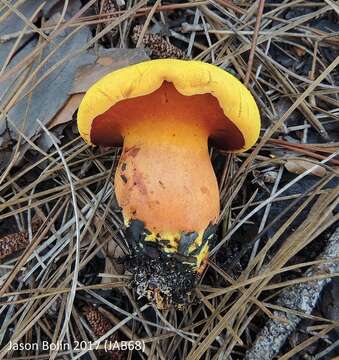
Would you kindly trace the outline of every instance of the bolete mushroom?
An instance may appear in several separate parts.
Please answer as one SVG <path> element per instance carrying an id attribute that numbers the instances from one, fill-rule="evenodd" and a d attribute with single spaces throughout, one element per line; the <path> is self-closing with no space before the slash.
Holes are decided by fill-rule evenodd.
<path id="1" fill-rule="evenodd" d="M 250 92 L 233 76 L 220 68 L 203 62 L 167 59 L 148 61 L 112 72 L 93 85 L 84 96 L 78 112 L 78 127 L 81 135 L 87 143 L 106 147 L 124 144 L 114 181 L 116 197 L 123 214 L 126 229 L 126 236 L 132 245 L 134 254 L 130 264 L 139 295 L 147 295 L 159 302 L 182 302 L 193 285 L 197 275 L 202 272 L 208 256 L 209 242 L 213 236 L 220 209 L 218 184 L 209 158 L 208 139 L 216 147 L 232 152 L 242 152 L 250 148 L 257 140 L 260 128 L 260 115 L 256 104 Z"/>

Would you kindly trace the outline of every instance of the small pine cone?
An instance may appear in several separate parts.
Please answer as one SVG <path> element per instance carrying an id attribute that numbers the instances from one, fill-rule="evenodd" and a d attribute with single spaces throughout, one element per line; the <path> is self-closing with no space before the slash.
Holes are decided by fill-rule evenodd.
<path id="1" fill-rule="evenodd" d="M 102 0 L 100 1 L 99 2 L 99 11 L 101 10 L 102 13 L 109 13 L 117 11 L 114 1 L 115 0 Z"/>
<path id="2" fill-rule="evenodd" d="M 99 14 L 104 13 L 110 13 L 118 11 L 114 0 L 98 0 L 98 12 Z M 115 36 L 118 32 L 117 28 L 115 28 L 105 35 L 112 38 L 115 37 Z M 108 15 L 104 18 L 107 19 L 112 19 L 112 22 L 115 17 L 116 16 L 111 15 Z M 107 25 L 107 23 L 103 23 L 101 26 L 103 30 Z"/>
<path id="3" fill-rule="evenodd" d="M 43 221 L 39 218 L 36 216 L 34 216 L 31 223 L 31 228 L 33 233 L 36 233 L 40 227 L 43 223 Z"/>
<path id="4" fill-rule="evenodd" d="M 152 55 L 158 58 L 168 58 L 185 59 L 186 57 L 185 53 L 180 49 L 173 45 L 157 34 L 145 33 L 142 40 L 142 44 L 151 51 Z M 140 25 L 136 25 L 133 29 L 131 38 L 133 43 L 137 43 L 141 33 L 143 27 Z"/>
<path id="5" fill-rule="evenodd" d="M 4 236 L 0 238 L 0 259 L 2 259 L 20 250 L 21 250 L 25 249 L 28 245 L 29 244 L 28 237 L 28 233 L 26 232 L 18 232 L 8 235 Z"/>
<path id="6" fill-rule="evenodd" d="M 106 318 L 102 315 L 100 311 L 95 308 L 90 306 L 86 306 L 84 309 L 84 314 L 93 331 L 94 334 L 98 337 L 100 337 L 107 333 L 112 327 L 112 325 L 107 318 Z"/>
<path id="7" fill-rule="evenodd" d="M 83 308 L 83 312 L 88 322 L 92 329 L 95 336 L 100 337 L 107 333 L 113 327 L 109 320 L 98 310 L 92 306 L 86 306 Z M 121 360 L 125 358 L 123 351 L 115 350 L 109 350 L 108 353 L 100 352 L 103 358 L 107 358 L 115 360 Z M 116 334 L 113 334 L 109 339 L 109 341 L 114 342 L 119 340 Z"/>
<path id="8" fill-rule="evenodd" d="M 25 232 L 20 232 L 14 233 L 1 237 L 0 238 L 0 260 L 16 252 L 24 249 L 28 246 L 29 242 L 29 238 L 28 231 L 23 231 Z M 42 224 L 42 220 L 38 217 L 34 216 L 32 220 L 31 227 L 33 233 L 36 233 L 39 228 Z"/>

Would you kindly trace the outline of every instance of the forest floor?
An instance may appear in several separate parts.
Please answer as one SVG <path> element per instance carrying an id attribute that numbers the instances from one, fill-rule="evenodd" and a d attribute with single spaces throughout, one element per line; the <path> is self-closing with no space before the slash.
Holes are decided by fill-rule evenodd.
<path id="1" fill-rule="evenodd" d="M 339 97 L 339 4 L 332 0 L 295 1 L 191 0 L 184 1 L 110 0 L 50 0 L 42 2 L 31 0 L 0 0 L 0 359 L 205 359 L 332 359 L 339 354 L 339 235 L 338 231 Z M 105 74 L 129 65 L 156 58 L 194 59 L 213 64 L 231 73 L 247 86 L 258 104 L 262 121 L 259 141 L 248 152 L 234 155 L 211 147 L 210 155 L 220 188 L 221 210 L 216 240 L 211 244 L 208 265 L 188 303 L 181 309 L 160 310 L 136 293 L 121 259 L 132 252 L 125 235 L 121 212 L 115 198 L 112 179 L 121 148 L 95 148 L 88 145 L 79 136 L 76 121 L 78 107 L 87 89 Z M 104 351 L 105 340 L 122 342 L 131 341 L 129 350 L 115 349 Z M 13 344 L 26 345 L 17 349 Z"/>

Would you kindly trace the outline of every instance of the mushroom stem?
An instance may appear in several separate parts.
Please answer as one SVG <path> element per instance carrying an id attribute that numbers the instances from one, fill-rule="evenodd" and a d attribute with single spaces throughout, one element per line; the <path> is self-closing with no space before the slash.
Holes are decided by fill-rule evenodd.
<path id="1" fill-rule="evenodd" d="M 142 221 L 149 233 L 146 240 L 153 240 L 157 237 L 169 241 L 173 252 L 177 250 L 182 233 L 194 232 L 198 234 L 195 243 L 190 246 L 191 251 L 201 243 L 203 233 L 210 224 L 215 222 L 219 213 L 219 194 L 217 181 L 209 157 L 207 139 L 207 131 L 198 121 L 169 118 L 136 121 L 123 132 L 124 142 L 123 152 L 115 176 L 115 187 L 118 203 L 122 208 L 125 221 L 127 225 L 132 219 Z"/>

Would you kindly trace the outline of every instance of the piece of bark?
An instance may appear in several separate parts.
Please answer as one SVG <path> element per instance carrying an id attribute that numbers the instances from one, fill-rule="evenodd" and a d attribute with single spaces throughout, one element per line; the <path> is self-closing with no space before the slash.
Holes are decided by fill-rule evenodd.
<path id="1" fill-rule="evenodd" d="M 333 279 L 331 283 L 326 289 L 324 292 L 323 300 L 321 303 L 320 308 L 321 306 L 321 311 L 327 319 L 334 321 L 339 321 L 339 277 Z M 334 329 L 337 334 L 337 335 L 339 339 L 339 327 L 335 328 L 337 329 Z"/>
<path id="2" fill-rule="evenodd" d="M 276 320 L 269 320 L 260 332 L 251 348 L 246 353 L 245 360 L 271 360 L 278 354 L 288 337 L 296 328 L 301 320 L 301 318 L 293 314 L 277 311 L 273 312 L 274 318 L 282 318 L 288 321 L 283 323 Z M 277 302 L 278 305 L 307 314 L 311 314 L 318 300 L 320 294 L 325 285 L 331 281 L 331 278 L 313 281 L 306 283 L 302 283 L 284 290 L 281 294 Z M 328 260 L 335 258 L 339 255 L 339 228 L 337 228 L 333 235 L 329 239 L 326 247 L 320 258 Z M 322 265 L 312 267 L 305 272 L 305 276 L 311 277 L 319 273 L 326 273 L 330 274 L 339 270 L 338 262 L 330 262 Z"/>

